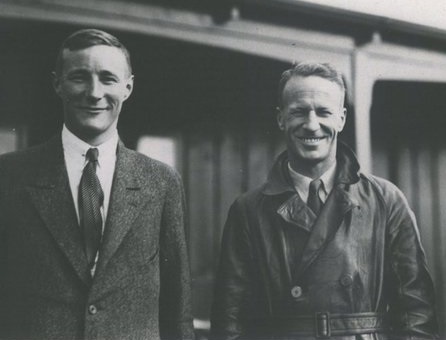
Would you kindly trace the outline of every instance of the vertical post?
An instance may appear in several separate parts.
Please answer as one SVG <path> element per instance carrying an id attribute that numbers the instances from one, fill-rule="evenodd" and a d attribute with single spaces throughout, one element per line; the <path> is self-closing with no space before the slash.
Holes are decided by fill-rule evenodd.
<path id="1" fill-rule="evenodd" d="M 375 77 L 371 70 L 370 65 L 368 65 L 368 56 L 363 52 L 357 50 L 354 52 L 353 63 L 353 101 L 356 115 L 355 120 L 355 132 L 356 150 L 358 158 L 362 171 L 367 172 L 371 172 L 372 168 L 372 147 L 370 123 L 370 114 L 372 101 L 373 87 Z"/>

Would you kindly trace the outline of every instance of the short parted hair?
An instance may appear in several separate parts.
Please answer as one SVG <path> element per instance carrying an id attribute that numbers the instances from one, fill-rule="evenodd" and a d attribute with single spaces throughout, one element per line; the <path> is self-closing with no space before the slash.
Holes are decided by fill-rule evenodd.
<path id="1" fill-rule="evenodd" d="M 283 72 L 280 79 L 278 89 L 278 107 L 281 108 L 283 103 L 282 104 L 283 96 L 283 92 L 286 85 L 289 80 L 294 77 L 302 77 L 317 76 L 338 84 L 343 93 L 345 94 L 346 88 L 345 82 L 342 73 L 328 63 L 304 62 L 299 62 L 301 63 L 296 63 L 289 69 Z"/>
<path id="2" fill-rule="evenodd" d="M 132 74 L 132 69 L 129 51 L 127 49 L 116 37 L 104 31 L 96 29 L 82 29 L 73 33 L 64 40 L 58 52 L 56 60 L 55 69 L 56 75 L 60 75 L 63 67 L 63 50 L 76 51 L 99 45 L 103 45 L 115 47 L 121 50 L 125 57 L 128 65 L 129 74 Z"/>

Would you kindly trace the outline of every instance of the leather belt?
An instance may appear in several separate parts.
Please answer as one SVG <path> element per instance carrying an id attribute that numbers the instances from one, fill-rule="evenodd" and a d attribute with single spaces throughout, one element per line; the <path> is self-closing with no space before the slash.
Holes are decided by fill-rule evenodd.
<path id="1" fill-rule="evenodd" d="M 319 312 L 311 316 L 285 317 L 276 317 L 271 319 L 261 320 L 256 320 L 254 328 L 256 333 L 265 335 L 267 333 L 277 336 L 284 335 L 309 336 L 313 336 L 319 339 L 326 339 L 332 336 L 354 335 L 359 334 L 381 332 L 388 330 L 383 315 L 376 313 L 333 314 L 326 312 Z"/>

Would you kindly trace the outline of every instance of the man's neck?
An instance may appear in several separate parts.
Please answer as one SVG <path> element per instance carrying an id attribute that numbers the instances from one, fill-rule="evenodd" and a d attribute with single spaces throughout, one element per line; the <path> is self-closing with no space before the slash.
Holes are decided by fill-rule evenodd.
<path id="1" fill-rule="evenodd" d="M 315 179 L 320 177 L 327 171 L 336 163 L 336 159 L 330 160 L 326 160 L 322 162 L 311 162 L 307 160 L 297 160 L 290 157 L 290 165 L 293 170 L 301 175 Z"/>
<path id="2" fill-rule="evenodd" d="M 91 135 L 78 133 L 74 131 L 73 131 L 65 124 L 64 124 L 68 131 L 79 139 L 88 144 L 91 146 L 95 147 L 100 145 L 106 142 L 112 138 L 117 134 L 117 130 L 116 129 L 112 129 L 100 135 Z"/>

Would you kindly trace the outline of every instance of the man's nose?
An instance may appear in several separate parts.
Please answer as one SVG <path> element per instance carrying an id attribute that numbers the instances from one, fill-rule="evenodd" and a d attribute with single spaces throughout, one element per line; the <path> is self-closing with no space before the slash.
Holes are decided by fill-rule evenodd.
<path id="1" fill-rule="evenodd" d="M 310 110 L 312 111 L 309 111 L 304 124 L 304 127 L 309 130 L 314 131 L 318 130 L 320 129 L 319 118 L 317 114 L 314 110 Z"/>
<path id="2" fill-rule="evenodd" d="M 103 87 L 100 81 L 96 79 L 92 79 L 90 82 L 86 92 L 89 99 L 94 100 L 98 100 L 102 98 L 104 94 Z"/>

